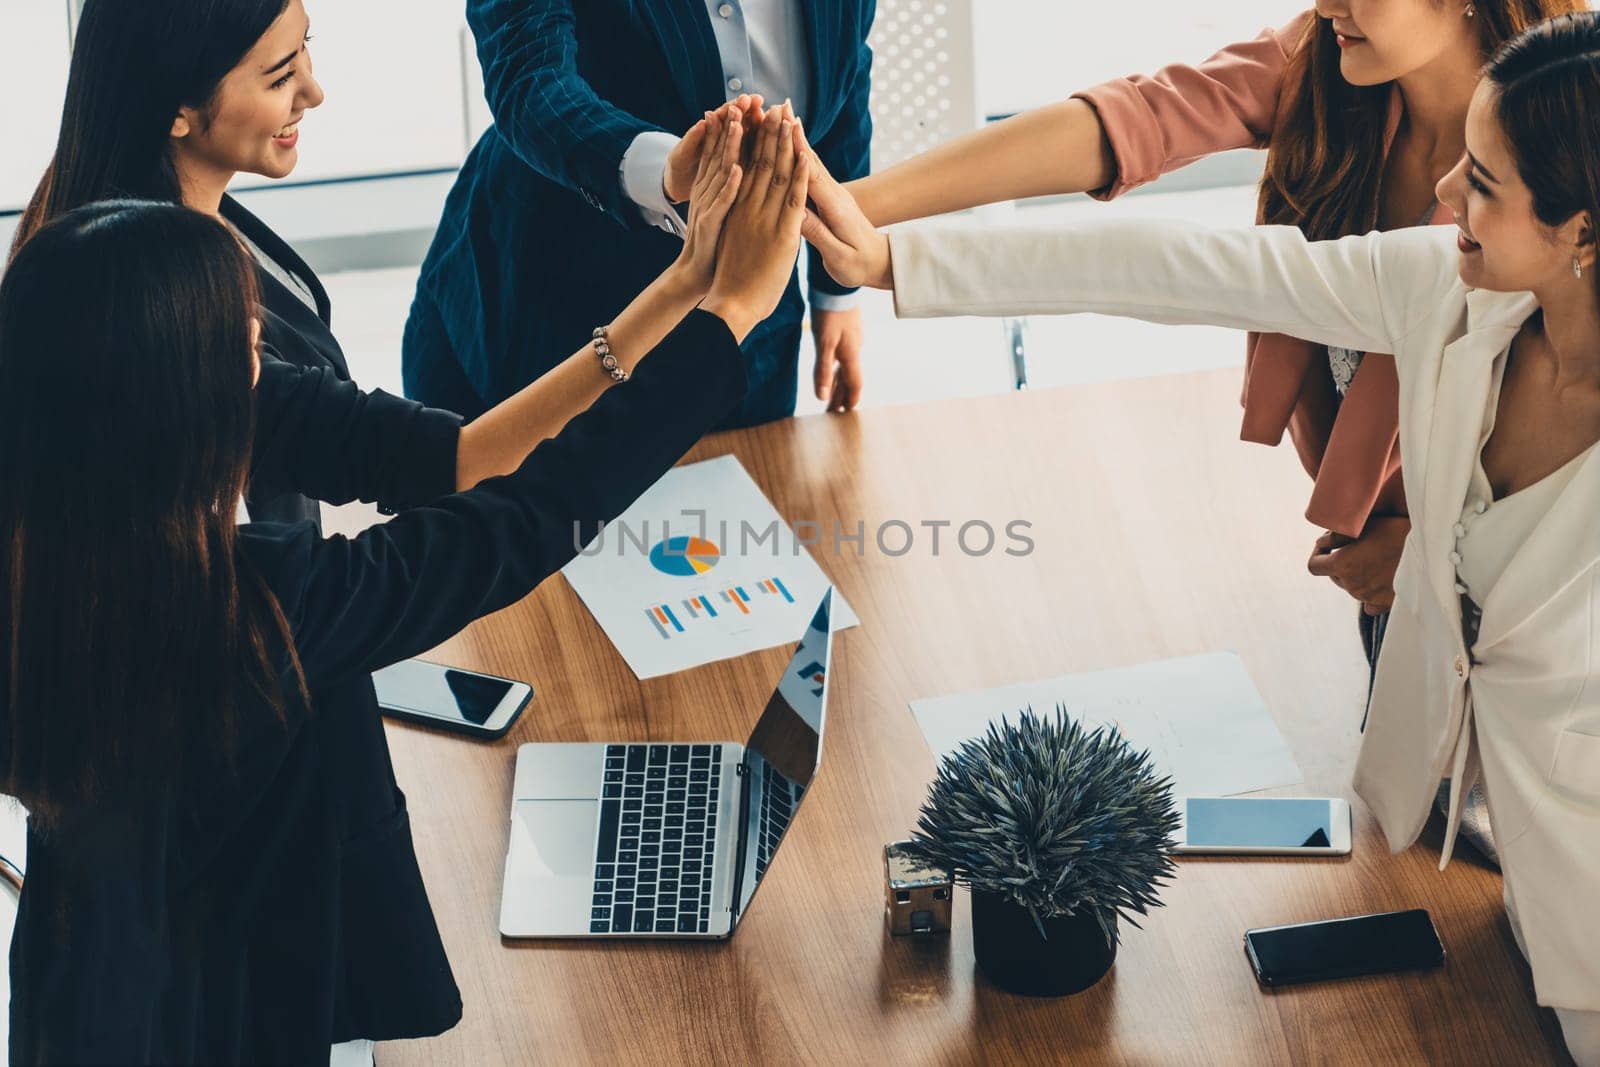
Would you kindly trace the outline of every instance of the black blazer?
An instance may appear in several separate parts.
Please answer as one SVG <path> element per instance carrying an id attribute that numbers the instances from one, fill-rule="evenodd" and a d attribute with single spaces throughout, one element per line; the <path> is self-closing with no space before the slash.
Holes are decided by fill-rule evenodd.
<path id="1" fill-rule="evenodd" d="M 626 385 L 616 386 L 511 474 L 406 513 L 353 539 L 319 537 L 312 524 L 252 524 L 241 531 L 241 554 L 279 598 L 313 693 L 312 711 L 296 706 L 282 725 L 264 710 L 249 723 L 237 769 L 166 786 L 160 800 L 138 810 L 109 805 L 73 817 L 51 836 L 30 833 L 28 870 L 12 946 L 11 1056 L 15 1062 L 326 1062 L 330 1043 L 357 1037 L 392 1039 L 436 1034 L 455 1023 L 462 1009 L 416 867 L 404 797 L 394 788 L 388 816 L 353 830 L 341 781 L 355 772 L 341 738 L 350 718 L 365 718 L 382 739 L 372 708 L 327 705 L 319 694 L 434 646 L 473 620 L 518 600 L 576 554 L 574 523 L 589 531 L 619 514 L 740 399 L 747 383 L 740 352 L 722 321 L 697 310 L 672 333 Z"/>
<path id="2" fill-rule="evenodd" d="M 275 232 L 231 197 L 223 197 L 222 216 L 285 272 L 303 284 L 316 306 L 311 308 L 263 266 L 256 266 L 256 284 L 260 289 L 262 384 L 256 392 L 258 433 L 245 506 L 254 522 L 323 522 L 317 500 L 340 505 L 359 499 L 377 504 L 387 514 L 440 497 L 454 489 L 454 440 L 462 422 L 456 414 L 414 404 L 377 390 L 364 403 L 383 408 L 387 418 L 348 420 L 346 434 L 317 437 L 302 433 L 302 419 L 275 404 L 321 402 L 309 392 L 331 395 L 350 382 L 350 367 L 333 332 L 333 309 L 318 274 Z M 294 390 L 282 383 L 294 379 L 271 367 L 274 362 L 321 372 L 315 390 Z M 447 440 L 451 470 L 447 477 L 439 477 Z M 390 440 L 362 440 L 363 426 L 367 434 L 384 434 Z M 385 453 L 394 453 L 409 462 L 381 462 Z M 317 416 L 325 427 L 331 415 L 324 411 Z M 356 401 L 347 396 L 346 409 Z"/>
<path id="3" fill-rule="evenodd" d="M 285 362 L 264 350 L 260 377 L 255 392 L 255 432 L 247 498 L 274 502 L 302 501 L 344 504 L 359 500 L 376 504 L 390 514 L 448 495 L 455 490 L 457 450 L 461 424 L 460 417 L 376 390 L 368 393 L 327 367 L 310 369 Z"/>

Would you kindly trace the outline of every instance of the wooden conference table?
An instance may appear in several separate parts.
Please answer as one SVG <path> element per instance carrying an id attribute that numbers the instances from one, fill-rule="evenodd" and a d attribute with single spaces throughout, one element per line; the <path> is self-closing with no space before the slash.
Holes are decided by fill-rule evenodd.
<path id="1" fill-rule="evenodd" d="M 515 746 L 530 741 L 744 739 L 790 653 L 787 647 L 640 683 L 566 583 L 559 579 L 438 649 L 433 659 L 533 681 L 537 697 L 506 739 L 485 745 L 394 723 L 388 727 L 398 776 L 410 799 L 417 851 L 465 1003 L 465 1019 L 441 1039 L 380 1047 L 381 1064 L 1022 1062 L 1123 1063 L 1563 1063 L 1554 1015 L 1539 1009 L 1502 912 L 1499 877 L 1466 857 L 1437 872 L 1438 824 L 1408 853 L 1391 857 L 1369 813 L 1356 803 L 1354 854 L 1335 860 L 1186 859 L 1143 930 L 1126 928 L 1115 969 L 1096 987 L 1071 999 L 1033 1000 L 1002 993 L 975 974 L 964 890 L 950 937 L 895 939 L 884 933 L 882 846 L 912 827 L 934 763 L 906 704 L 915 698 L 1220 649 L 1239 652 L 1305 773 L 1299 792 L 1348 796 L 1366 682 L 1352 600 L 1304 571 L 1316 531 L 1300 517 L 1308 485 L 1291 451 L 1238 444 L 1237 370 L 805 418 L 707 438 L 690 459 L 735 453 L 786 519 L 867 526 L 866 552 L 825 543 L 814 554 L 863 620 L 836 637 L 824 767 L 762 891 L 731 942 L 505 942 L 497 926 Z M 1245 928 L 1418 906 L 1430 909 L 1450 956 L 1443 970 L 1262 992 L 1241 951 Z M 960 523 L 982 519 L 1001 532 L 1012 519 L 1031 521 L 1032 555 L 969 557 L 950 543 Z M 879 523 L 900 519 L 919 531 L 911 552 L 891 558 L 873 544 Z M 922 521 L 951 520 L 935 557 Z"/>

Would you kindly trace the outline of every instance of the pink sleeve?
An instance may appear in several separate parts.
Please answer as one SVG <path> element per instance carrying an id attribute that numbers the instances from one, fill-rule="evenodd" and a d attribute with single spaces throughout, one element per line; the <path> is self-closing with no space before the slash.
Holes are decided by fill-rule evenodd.
<path id="1" fill-rule="evenodd" d="M 1074 95 L 1095 107 L 1111 146 L 1118 174 L 1108 186 L 1089 194 L 1105 201 L 1205 156 L 1231 149 L 1263 146 L 1269 137 L 1277 105 L 1281 74 L 1314 12 L 1304 12 L 1279 30 L 1265 30 L 1252 40 L 1228 46 L 1197 66 L 1173 64 L 1150 76 L 1138 75 L 1112 80 Z"/>

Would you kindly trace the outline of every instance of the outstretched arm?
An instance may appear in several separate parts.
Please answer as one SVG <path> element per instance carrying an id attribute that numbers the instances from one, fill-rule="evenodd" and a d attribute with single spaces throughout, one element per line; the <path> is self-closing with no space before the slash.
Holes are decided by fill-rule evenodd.
<path id="1" fill-rule="evenodd" d="M 846 188 L 853 194 L 870 220 L 881 226 L 1015 199 L 1092 190 L 1108 185 L 1116 175 L 1110 140 L 1096 110 L 1084 100 L 1074 98 L 1024 112 L 955 138 L 875 174 L 849 183 Z"/>
<path id="2" fill-rule="evenodd" d="M 291 626 L 307 679 L 314 686 L 370 671 L 431 648 L 478 617 L 513 603 L 576 555 L 577 549 L 671 466 L 743 394 L 744 371 L 734 334 L 717 317 L 696 311 L 675 330 L 634 380 L 612 391 L 508 475 L 404 513 L 353 538 L 319 539 L 310 524 L 247 526 L 241 544 L 273 586 Z"/>
<path id="3" fill-rule="evenodd" d="M 691 195 L 688 227 L 680 257 L 609 324 L 608 342 L 622 369 L 630 373 L 706 295 L 712 283 L 720 234 L 741 183 L 740 153 L 744 132 L 742 113 L 729 104 L 706 122 L 707 140 Z M 587 345 L 533 382 L 462 429 L 455 488 L 468 489 L 489 476 L 510 473 L 539 442 L 555 436 L 575 416 L 590 407 L 613 383 L 592 345 Z"/>
<path id="4" fill-rule="evenodd" d="M 1270 226 L 1216 229 L 1175 221 L 1119 220 L 1049 228 L 917 227 L 885 235 L 873 229 L 847 192 L 815 164 L 805 236 L 819 249 L 835 278 L 895 290 L 897 313 L 903 317 L 1002 316 L 1096 312 L 1157 322 L 1207 324 L 1279 333 L 1360 350 L 1390 351 L 1457 286 L 1453 235 L 1435 228 L 1418 228 L 1311 243 L 1294 227 Z"/>
<path id="5" fill-rule="evenodd" d="M 808 163 L 797 155 L 785 128 L 786 115 L 769 114 L 727 222 L 713 280 L 703 305 L 676 327 L 634 379 L 610 391 L 510 472 L 349 538 L 318 539 L 309 524 L 248 526 L 242 542 L 274 584 L 312 685 L 365 672 L 431 648 L 475 619 L 517 600 L 573 558 L 598 525 L 615 518 L 741 398 L 746 382 L 739 342 L 775 308 L 791 276 L 798 249 Z"/>
<path id="6" fill-rule="evenodd" d="M 257 501 L 294 491 L 334 505 L 359 499 L 378 502 L 385 511 L 405 510 L 475 486 L 486 478 L 511 472 L 541 442 L 555 436 L 572 418 L 592 406 L 614 382 L 590 344 L 464 428 L 458 416 L 376 391 L 368 393 L 326 368 L 309 369 L 282 361 L 264 344 L 261 376 L 256 391 L 256 428 L 249 497 Z M 740 186 L 739 154 L 743 133 L 741 116 L 730 108 L 707 122 L 708 140 L 695 180 L 684 247 L 678 260 L 625 308 L 609 326 L 609 345 L 621 368 L 631 374 L 705 296 L 713 280 L 717 247 L 724 222 Z"/>
<path id="7" fill-rule="evenodd" d="M 1394 298 L 1420 279 L 1398 279 L 1396 261 L 1412 264 L 1422 279 L 1441 279 L 1453 270 L 1452 235 L 1419 230 L 1385 248 L 1384 236 L 1376 233 L 1312 243 L 1294 226 L 1252 226 L 1218 229 L 1181 221 L 1129 219 L 1050 228 L 988 230 L 923 228 L 890 236 L 897 315 L 910 318 L 955 315 L 1014 316 L 1095 312 L 1169 324 L 1203 324 L 1283 334 L 1359 350 L 1394 351 L 1402 338 L 1436 306 L 1432 302 L 1411 304 Z"/>
<path id="8" fill-rule="evenodd" d="M 1114 79 L 1076 94 L 1074 98 L 1021 113 L 957 138 L 877 174 L 846 184 L 870 220 L 878 226 L 1027 197 L 1085 192 L 1107 199 L 1204 157 L 1232 149 L 1264 146 L 1270 133 L 1285 65 L 1313 17 L 1307 12 L 1280 28 L 1222 49 L 1198 65 L 1173 64 L 1152 75 Z"/>

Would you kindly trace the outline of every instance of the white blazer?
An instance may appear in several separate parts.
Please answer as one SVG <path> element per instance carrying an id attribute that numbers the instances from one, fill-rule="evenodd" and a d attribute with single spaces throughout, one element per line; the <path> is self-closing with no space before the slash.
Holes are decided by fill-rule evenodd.
<path id="1" fill-rule="evenodd" d="M 898 315 L 905 317 L 1102 312 L 1166 323 L 1198 323 L 1285 334 L 1358 350 L 1393 352 L 1398 370 L 1403 477 L 1413 525 L 1395 579 L 1395 596 L 1354 781 L 1397 853 L 1413 844 L 1426 821 L 1441 777 L 1450 774 L 1470 690 L 1494 837 L 1524 931 L 1539 1003 L 1587 1012 L 1600 1010 L 1600 788 L 1600 451 L 1591 454 L 1486 597 L 1477 644 L 1466 649 L 1450 553 L 1474 464 L 1491 388 L 1491 365 L 1537 305 L 1531 295 L 1467 290 L 1456 274 L 1455 229 L 1428 226 L 1312 244 L 1294 227 L 1211 229 L 1181 222 L 1113 220 L 1080 226 L 1035 230 L 907 229 L 891 235 Z"/>

